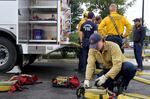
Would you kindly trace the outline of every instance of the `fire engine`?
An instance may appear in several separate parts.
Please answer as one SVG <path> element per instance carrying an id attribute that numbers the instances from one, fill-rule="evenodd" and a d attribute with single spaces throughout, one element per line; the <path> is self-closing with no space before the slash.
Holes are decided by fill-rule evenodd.
<path id="1" fill-rule="evenodd" d="M 0 53 L 0 72 L 6 72 L 12 69 L 15 65 L 24 66 L 24 65 L 33 63 L 38 56 L 40 55 L 47 54 L 65 46 L 69 44 L 69 40 L 68 36 L 71 30 L 71 11 L 70 7 L 69 0 L 0 0 Z"/>

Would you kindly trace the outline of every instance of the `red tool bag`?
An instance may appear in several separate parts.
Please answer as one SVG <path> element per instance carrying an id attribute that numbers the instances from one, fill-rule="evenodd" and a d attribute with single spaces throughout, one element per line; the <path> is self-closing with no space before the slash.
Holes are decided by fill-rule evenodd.
<path id="1" fill-rule="evenodd" d="M 71 88 L 75 88 L 74 89 L 79 87 L 80 85 L 80 81 L 79 81 L 77 76 L 71 76 L 73 77 L 69 77 L 69 83 Z"/>
<path id="2" fill-rule="evenodd" d="M 16 80 L 22 85 L 32 85 L 36 83 L 38 79 L 36 75 L 32 75 L 23 74 L 19 75 L 18 75 L 11 77 L 10 81 L 15 81 Z"/>
<path id="3" fill-rule="evenodd" d="M 67 76 L 58 76 L 52 79 L 52 83 L 53 87 L 66 87 L 69 88 L 67 87 L 74 89 L 75 89 L 80 86 L 80 83 L 77 76 L 65 77 Z"/>
<path id="4" fill-rule="evenodd" d="M 21 82 L 16 81 L 12 87 L 11 85 L 10 91 L 7 92 L 10 93 L 17 91 L 23 91 L 23 89 L 24 89 L 20 83 Z"/>

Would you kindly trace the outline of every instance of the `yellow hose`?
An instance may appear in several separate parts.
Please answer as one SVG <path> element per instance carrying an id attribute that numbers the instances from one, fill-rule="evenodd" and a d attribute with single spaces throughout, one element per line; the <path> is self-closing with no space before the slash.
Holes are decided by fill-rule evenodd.
<path id="1" fill-rule="evenodd" d="M 143 72 L 137 71 L 136 74 L 136 76 L 150 76 L 150 73 L 148 73 L 141 71 Z"/>
<path id="2" fill-rule="evenodd" d="M 133 99 L 150 99 L 150 97 L 148 96 L 143 95 L 135 93 L 124 93 L 122 94 L 130 97 L 133 97 Z"/>
<path id="3" fill-rule="evenodd" d="M 3 92 L 11 90 L 11 86 L 0 86 L 0 92 Z"/>
<path id="4" fill-rule="evenodd" d="M 150 85 L 150 80 L 145 79 L 140 77 L 135 76 L 133 79 L 134 80 L 145 84 Z"/>

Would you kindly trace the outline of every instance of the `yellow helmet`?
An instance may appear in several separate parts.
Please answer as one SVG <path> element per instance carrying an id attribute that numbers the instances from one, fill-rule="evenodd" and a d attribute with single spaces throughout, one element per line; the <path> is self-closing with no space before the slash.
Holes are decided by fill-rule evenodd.
<path id="1" fill-rule="evenodd" d="M 84 17 L 88 17 L 88 15 L 89 11 L 84 11 L 83 14 Z"/>

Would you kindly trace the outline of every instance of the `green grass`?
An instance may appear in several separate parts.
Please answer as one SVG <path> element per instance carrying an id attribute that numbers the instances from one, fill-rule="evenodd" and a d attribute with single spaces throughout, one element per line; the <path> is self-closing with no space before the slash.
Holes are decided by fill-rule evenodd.
<path id="1" fill-rule="evenodd" d="M 145 57 L 150 57 L 150 52 L 149 54 L 145 54 Z"/>
<path id="2" fill-rule="evenodd" d="M 144 49 L 150 49 L 150 46 L 145 47 L 144 45 Z"/>

